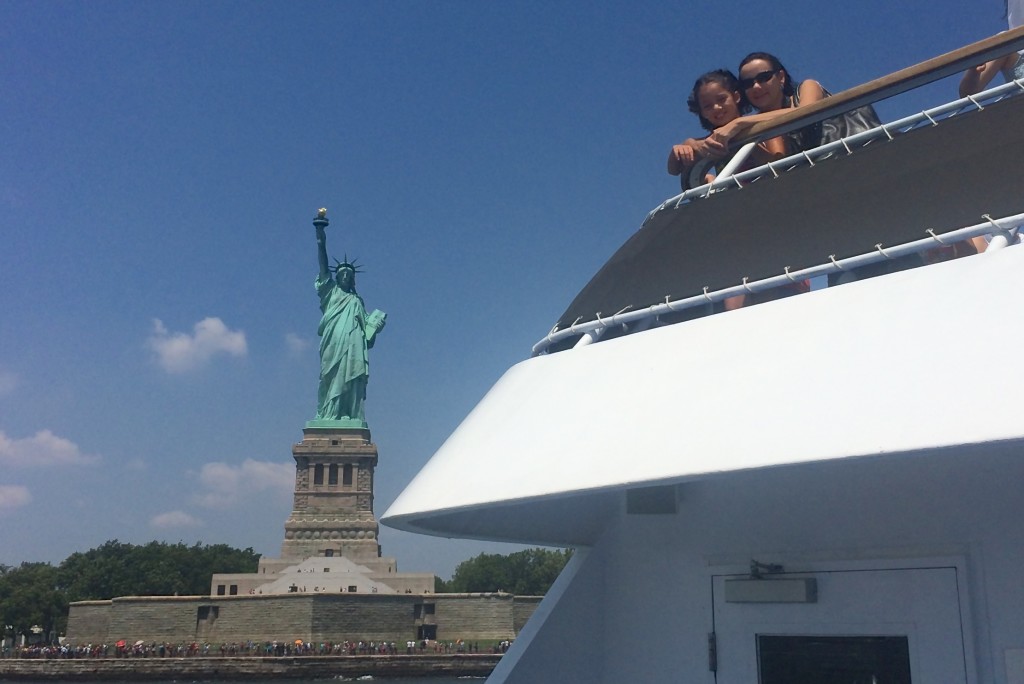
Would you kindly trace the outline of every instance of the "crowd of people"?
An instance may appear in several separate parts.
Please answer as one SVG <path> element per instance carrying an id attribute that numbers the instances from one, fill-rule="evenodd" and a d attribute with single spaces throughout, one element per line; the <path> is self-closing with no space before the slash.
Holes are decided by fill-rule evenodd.
<path id="1" fill-rule="evenodd" d="M 511 640 L 502 640 L 483 644 L 458 639 L 454 641 L 408 640 L 403 651 L 392 641 L 364 640 L 335 642 L 283 641 L 252 641 L 212 644 L 208 642 L 170 643 L 120 640 L 112 644 L 38 644 L 4 648 L 0 653 L 4 658 L 45 659 L 208 657 L 289 657 L 312 656 L 395 655 L 475 654 L 479 653 L 504 654 L 511 645 Z"/>

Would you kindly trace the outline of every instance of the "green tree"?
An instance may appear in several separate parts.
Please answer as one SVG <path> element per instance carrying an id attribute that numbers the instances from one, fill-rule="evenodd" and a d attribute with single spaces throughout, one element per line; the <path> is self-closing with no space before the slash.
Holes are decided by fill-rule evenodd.
<path id="1" fill-rule="evenodd" d="M 59 565 L 59 582 L 69 601 L 104 599 L 129 595 L 145 596 L 162 595 L 203 595 L 208 593 L 212 574 L 256 572 L 259 555 L 250 548 L 239 550 L 223 544 L 211 545 L 196 544 L 190 547 L 182 543 L 170 544 L 155 541 L 144 545 L 126 544 L 113 540 L 89 551 L 74 553 Z"/>
<path id="2" fill-rule="evenodd" d="M 0 574 L 0 626 L 13 626 L 15 633 L 26 633 L 34 626 L 40 626 L 46 636 L 52 632 L 61 633 L 65 628 L 68 603 L 64 594 L 57 586 L 57 569 L 48 563 L 34 563 L 26 562 L 15 568 L 5 566 Z"/>
<path id="3" fill-rule="evenodd" d="M 573 554 L 571 550 L 556 550 L 533 548 L 506 555 L 496 554 L 481 554 L 458 565 L 451 580 L 444 583 L 447 590 L 453 593 L 502 591 L 518 595 L 544 595 Z"/>

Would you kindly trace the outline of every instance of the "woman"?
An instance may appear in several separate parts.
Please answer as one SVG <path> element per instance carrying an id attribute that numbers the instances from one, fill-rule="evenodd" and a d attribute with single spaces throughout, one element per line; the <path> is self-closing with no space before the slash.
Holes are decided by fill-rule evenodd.
<path id="1" fill-rule="evenodd" d="M 793 108 L 814 103 L 829 95 L 817 80 L 808 79 L 796 84 L 777 57 L 764 52 L 755 52 L 748 55 L 741 61 L 739 83 L 744 97 L 759 112 L 738 118 L 714 131 L 705 143 L 712 153 L 724 153 L 731 140 L 746 133 L 754 124 L 775 119 Z M 815 124 L 788 135 L 797 150 L 807 149 L 818 144 L 821 137 L 821 124 Z"/>

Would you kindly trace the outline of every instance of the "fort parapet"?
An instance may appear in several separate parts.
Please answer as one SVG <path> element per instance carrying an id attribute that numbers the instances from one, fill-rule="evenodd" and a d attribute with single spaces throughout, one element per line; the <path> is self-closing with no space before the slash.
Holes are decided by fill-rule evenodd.
<path id="1" fill-rule="evenodd" d="M 474 641 L 488 642 L 514 639 L 542 597 L 518 597 L 503 593 L 457 594 L 343 594 L 288 594 L 255 596 L 121 597 L 106 601 L 75 602 L 70 606 L 67 635 L 71 644 L 114 643 L 119 640 L 167 643 L 275 642 L 294 642 L 393 641 L 402 646 L 407 640 Z"/>

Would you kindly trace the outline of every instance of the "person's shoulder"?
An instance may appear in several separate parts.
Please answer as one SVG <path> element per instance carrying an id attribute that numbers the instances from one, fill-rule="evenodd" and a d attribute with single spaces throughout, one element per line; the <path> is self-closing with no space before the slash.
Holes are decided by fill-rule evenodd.
<path id="1" fill-rule="evenodd" d="M 823 93 L 823 94 L 828 92 L 821 83 L 815 79 L 805 79 L 799 83 L 798 86 L 801 90 L 811 89 L 815 89 Z"/>
<path id="2" fill-rule="evenodd" d="M 802 105 L 810 104 L 830 96 L 831 94 L 821 83 L 814 79 L 805 79 L 796 85 L 798 101 Z"/>

